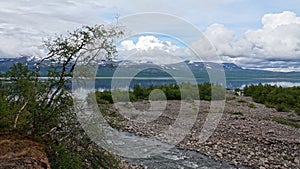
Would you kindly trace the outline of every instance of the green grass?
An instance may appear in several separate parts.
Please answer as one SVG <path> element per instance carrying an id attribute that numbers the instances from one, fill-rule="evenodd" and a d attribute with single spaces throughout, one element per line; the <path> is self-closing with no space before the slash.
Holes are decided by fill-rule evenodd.
<path id="1" fill-rule="evenodd" d="M 256 108 L 254 104 L 253 103 L 249 103 L 248 106 L 250 108 Z"/>
<path id="2" fill-rule="evenodd" d="M 248 102 L 242 99 L 240 99 L 236 102 L 241 103 L 246 103 Z"/>
<path id="3" fill-rule="evenodd" d="M 300 128 L 300 124 L 293 122 L 283 119 L 279 118 L 274 118 L 273 121 L 274 121 L 281 124 L 286 125 L 297 128 Z"/>
<path id="4" fill-rule="evenodd" d="M 129 120 L 125 118 L 120 114 L 118 112 L 109 110 L 108 106 L 110 105 L 105 105 L 107 106 L 103 106 L 101 110 L 100 110 L 102 114 L 105 119 L 109 124 L 112 127 L 118 129 L 122 129 L 120 128 L 124 127 L 122 122 L 127 121 Z"/>

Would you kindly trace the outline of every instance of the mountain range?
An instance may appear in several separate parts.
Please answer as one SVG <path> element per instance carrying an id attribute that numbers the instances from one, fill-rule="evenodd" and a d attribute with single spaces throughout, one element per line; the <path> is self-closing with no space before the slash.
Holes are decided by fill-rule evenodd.
<path id="1" fill-rule="evenodd" d="M 179 77 L 189 77 L 188 73 L 191 72 L 196 79 L 198 83 L 209 82 L 209 77 L 207 72 L 214 69 L 218 68 L 223 68 L 226 78 L 227 88 L 235 88 L 240 87 L 244 85 L 250 84 L 265 83 L 291 83 L 296 85 L 300 84 L 300 72 L 276 72 L 261 70 L 245 69 L 233 63 L 221 63 L 222 67 L 218 64 L 210 62 L 195 62 L 186 60 L 186 61 L 174 64 L 156 65 L 150 62 L 115 61 L 107 62 L 103 61 L 99 62 L 99 67 L 97 73 L 98 78 L 109 78 L 118 76 L 119 77 L 129 77 L 133 76 L 137 77 L 152 78 L 152 80 L 157 77 L 164 78 L 168 78 L 176 76 Z M 26 64 L 29 68 L 33 70 L 36 62 L 36 58 L 24 57 L 20 57 L 18 58 L 0 58 L 0 72 L 4 72 L 8 70 L 15 63 L 20 62 Z M 47 67 L 41 67 L 42 75 L 46 76 Z M 103 85 L 97 85 L 100 89 L 108 84 L 104 85 L 104 83 L 110 83 L 110 81 L 104 82 L 102 79 Z M 165 81 L 162 83 L 169 83 Z M 152 85 L 155 82 L 151 82 Z"/>

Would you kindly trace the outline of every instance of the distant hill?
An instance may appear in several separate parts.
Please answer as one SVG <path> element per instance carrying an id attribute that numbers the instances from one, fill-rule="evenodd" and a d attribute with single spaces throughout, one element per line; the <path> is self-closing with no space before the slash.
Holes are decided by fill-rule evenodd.
<path id="1" fill-rule="evenodd" d="M 13 64 L 18 62 L 27 64 L 28 66 L 33 67 L 34 67 L 34 63 L 37 61 L 36 58 L 24 57 L 19 57 L 17 58 L 0 58 L 0 71 L 3 72 L 7 71 Z M 215 63 L 196 62 L 188 61 L 184 61 L 185 64 L 188 65 L 191 70 L 195 69 L 200 70 L 205 70 L 205 69 L 210 67 L 210 64 L 214 64 Z M 122 65 L 139 66 L 144 67 L 142 66 L 154 64 L 151 62 L 142 63 L 140 62 L 120 61 L 116 61 L 114 62 L 109 62 L 109 63 L 114 65 L 114 67 L 118 66 L 121 62 L 122 64 Z M 222 63 L 224 70 L 229 70 L 227 71 L 234 70 L 242 70 L 242 68 L 233 63 Z M 163 65 L 159 65 L 164 69 L 176 69 L 176 66 L 180 65 L 178 64 L 165 64 Z M 105 67 L 106 62 L 102 61 L 98 64 Z"/>
<path id="2" fill-rule="evenodd" d="M 207 70 L 216 70 L 216 68 L 221 68 L 219 64 L 214 63 L 210 62 L 194 62 L 189 60 L 183 62 L 174 64 L 166 64 L 156 65 L 151 62 L 144 62 L 120 61 L 116 61 L 108 62 L 102 61 L 98 63 L 99 67 L 97 73 L 97 77 L 101 77 L 106 78 L 116 77 L 115 73 L 118 71 L 118 76 L 123 77 L 132 77 L 129 72 L 137 72 L 132 76 L 137 77 L 143 77 L 145 78 L 150 77 L 154 78 L 159 77 L 188 77 L 188 72 L 192 72 L 198 83 L 209 82 L 209 78 Z M 300 72 L 276 72 L 261 70 L 245 69 L 233 63 L 222 63 L 223 68 L 226 78 L 227 88 L 234 88 L 241 87 L 248 84 L 267 83 L 286 82 L 294 84 L 300 84 Z M 34 64 L 37 62 L 36 58 L 24 57 L 20 57 L 18 58 L 0 58 L 0 72 L 4 72 L 8 70 L 15 63 L 20 62 L 28 65 L 30 69 L 35 70 Z M 41 65 L 41 76 L 46 76 L 46 74 L 48 67 L 44 65 Z M 100 88 L 104 86 L 106 87 L 110 85 L 101 84 L 96 87 Z M 110 83 L 110 81 L 106 81 L 102 83 Z M 148 84 L 155 84 L 154 81 Z M 171 83 L 170 81 L 165 83 Z"/>

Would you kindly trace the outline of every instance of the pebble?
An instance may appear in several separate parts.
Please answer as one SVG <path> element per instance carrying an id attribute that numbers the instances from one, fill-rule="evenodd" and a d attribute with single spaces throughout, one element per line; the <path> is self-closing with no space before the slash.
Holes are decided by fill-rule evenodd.
<path id="1" fill-rule="evenodd" d="M 296 164 L 300 164 L 299 156 L 298 158 L 297 156 L 294 160 L 294 161 Z"/>
<path id="2" fill-rule="evenodd" d="M 180 143 L 181 147 L 187 147 L 190 149 L 196 149 L 200 152 L 209 155 L 213 158 L 220 159 L 227 161 L 231 161 L 234 165 L 246 165 L 255 168 L 263 169 L 280 168 L 294 168 L 300 164 L 299 149 L 300 139 L 297 139 L 297 134 L 299 137 L 299 130 L 287 126 L 284 127 L 275 122 L 264 120 L 261 118 L 257 119 L 251 117 L 257 117 L 263 115 L 269 117 L 274 114 L 278 113 L 265 108 L 258 103 L 254 112 L 249 116 L 242 105 L 240 111 L 244 113 L 243 121 L 241 118 L 236 119 L 232 116 L 225 113 L 222 118 L 223 118 L 219 124 L 218 127 L 210 138 L 203 143 L 198 142 L 199 131 L 201 133 L 201 127 L 202 120 L 198 120 L 197 124 L 190 134 L 192 134 Z M 162 128 L 160 124 L 156 126 L 152 124 L 148 125 L 153 127 L 140 126 L 131 124 L 125 128 L 130 131 L 141 134 L 144 133 L 152 135 L 163 136 L 156 131 Z"/>

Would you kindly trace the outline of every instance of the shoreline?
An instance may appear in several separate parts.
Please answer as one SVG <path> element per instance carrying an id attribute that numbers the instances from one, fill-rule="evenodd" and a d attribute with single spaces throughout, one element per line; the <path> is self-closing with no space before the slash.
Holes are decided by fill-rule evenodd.
<path id="1" fill-rule="evenodd" d="M 300 166 L 299 158 L 300 150 L 300 129 L 286 125 L 280 124 L 274 120 L 275 118 L 294 120 L 299 124 L 299 117 L 295 116 L 293 117 L 291 112 L 278 112 L 274 109 L 265 107 L 264 105 L 253 102 L 250 97 L 236 96 L 229 92 L 226 99 L 225 110 L 221 120 L 212 136 L 203 143 L 199 142 L 198 136 L 201 131 L 203 124 L 208 113 L 209 105 L 209 101 L 200 101 L 200 108 L 197 120 L 191 131 L 177 146 L 181 148 L 199 152 L 215 160 L 226 162 L 237 167 L 243 166 L 257 168 L 296 168 Z M 167 107 L 163 114 L 153 121 L 148 123 L 138 123 L 137 121 L 127 120 L 120 122 L 116 119 L 113 123 L 119 123 L 120 130 L 142 136 L 151 137 L 156 137 L 174 122 L 178 113 L 176 115 L 180 101 L 168 101 Z M 134 102 L 134 107 L 139 110 L 146 110 L 150 106 L 145 102 Z M 125 110 L 111 108 L 121 114 Z"/>

